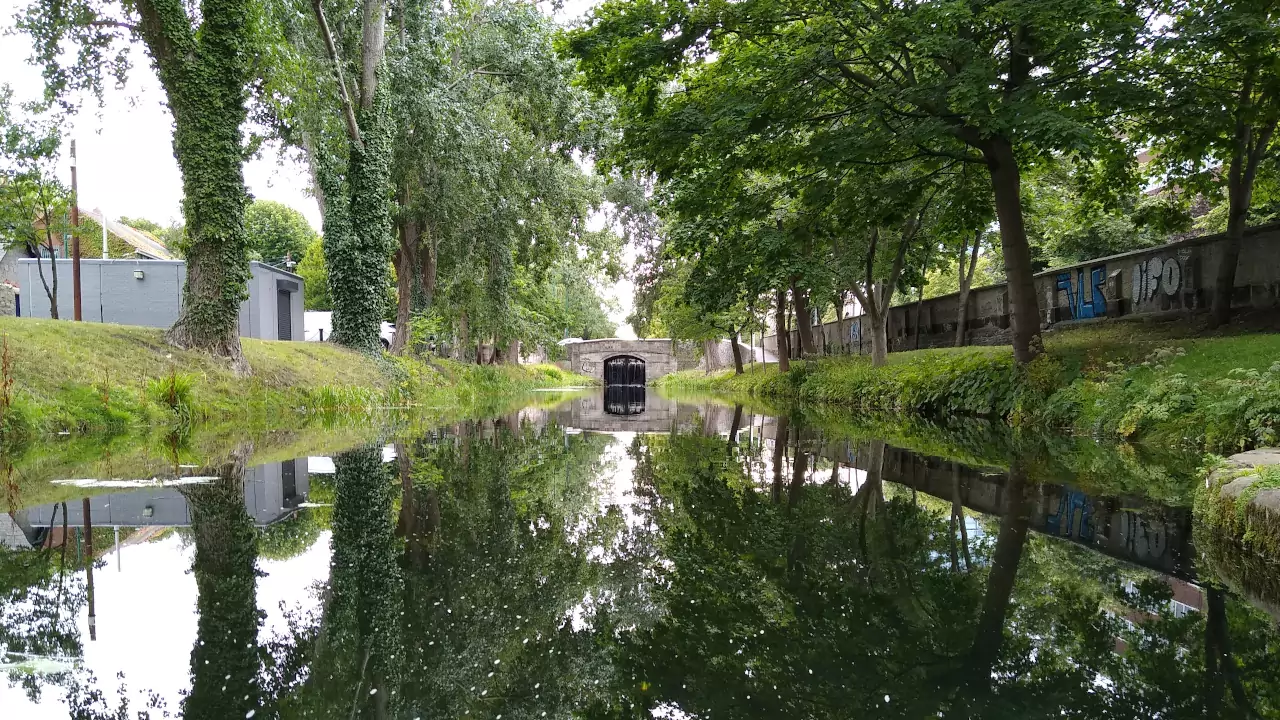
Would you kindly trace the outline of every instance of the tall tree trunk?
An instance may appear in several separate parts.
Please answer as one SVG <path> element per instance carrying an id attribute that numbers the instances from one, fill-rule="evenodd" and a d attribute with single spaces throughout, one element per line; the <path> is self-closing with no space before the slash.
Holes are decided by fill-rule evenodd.
<path id="1" fill-rule="evenodd" d="M 871 321 L 871 355 L 873 368 L 882 366 L 887 363 L 888 345 L 888 322 L 890 311 L 884 311 L 876 310 L 868 312 L 867 316 Z"/>
<path id="2" fill-rule="evenodd" d="M 503 353 L 503 359 L 506 364 L 518 365 L 520 361 L 521 343 L 520 339 L 512 339 L 508 343 L 506 348 Z"/>
<path id="3" fill-rule="evenodd" d="M 458 332 L 457 331 L 458 345 L 456 352 L 456 359 L 460 361 L 465 362 L 469 360 L 470 344 L 470 340 L 468 320 L 468 314 L 464 307 L 459 317 L 457 324 Z"/>
<path id="4" fill-rule="evenodd" d="M 959 259 L 959 291 L 957 311 L 958 315 L 954 346 L 960 347 L 965 345 L 967 336 L 968 302 L 981 241 L 981 233 L 975 235 L 973 245 L 970 251 L 967 272 L 965 267 L 966 251 L 962 243 Z"/>
<path id="5" fill-rule="evenodd" d="M 776 290 L 775 321 L 776 353 L 780 372 L 789 372 L 790 366 L 790 343 L 789 333 L 786 326 L 787 308 L 787 293 L 784 287 Z"/>
<path id="6" fill-rule="evenodd" d="M 1228 172 L 1228 188 L 1229 214 L 1224 245 L 1213 294 L 1210 324 L 1215 327 L 1228 323 L 1231 316 L 1236 274 L 1242 242 L 1248 220 L 1258 167 L 1268 148 L 1276 126 L 1275 120 L 1257 129 L 1243 115 L 1252 105 L 1253 73 L 1246 78 L 1241 94 L 1241 107 L 1238 112 L 1235 134 L 1235 146 Z"/>
<path id="7" fill-rule="evenodd" d="M 49 244 L 52 286 L 50 289 L 49 281 L 45 278 L 39 245 L 32 254 L 36 260 L 38 272 L 43 286 L 50 303 L 50 318 L 55 320 L 59 319 L 57 295 L 58 287 L 58 281 L 56 259 L 53 254 L 53 245 Z"/>
<path id="8" fill-rule="evenodd" d="M 850 327 L 849 319 L 845 317 L 844 306 L 845 308 L 845 291 L 837 291 L 835 297 L 835 304 L 837 319 L 837 329 L 839 340 L 837 344 L 837 352 L 844 354 L 848 352 L 848 347 L 850 343 L 849 331 Z"/>
<path id="9" fill-rule="evenodd" d="M 920 340 L 921 330 L 920 326 L 923 304 L 923 299 L 924 287 L 923 283 L 919 289 L 918 300 L 916 304 L 914 322 L 914 330 L 913 345 L 916 350 L 920 349 Z"/>
<path id="10" fill-rule="evenodd" d="M 400 356 L 407 349 L 411 333 L 411 323 L 414 295 L 419 285 L 417 275 L 419 265 L 417 255 L 418 250 L 415 223 L 402 219 L 399 230 L 399 246 L 393 258 L 396 271 L 397 291 L 397 308 L 395 333 L 389 351 Z"/>
<path id="11" fill-rule="evenodd" d="M 744 373 L 743 361 L 741 349 L 739 346 L 738 333 L 735 331 L 730 333 L 729 339 L 732 353 L 735 375 L 741 375 Z"/>
<path id="12" fill-rule="evenodd" d="M 810 307 L 808 301 L 808 291 L 799 288 L 797 281 L 793 279 L 791 285 L 797 329 L 799 336 L 801 357 L 815 354 L 815 349 L 812 328 Z"/>
<path id="13" fill-rule="evenodd" d="M 1038 301 L 1031 264 L 1031 256 L 1024 223 L 1021 203 L 1020 170 L 1011 144 L 1002 138 L 993 138 L 985 143 L 982 149 L 991 176 L 996 210 L 999 223 L 1008 289 L 1015 361 L 1019 364 L 1026 364 L 1036 357 L 1042 349 Z"/>
<path id="14" fill-rule="evenodd" d="M 785 415 L 778 416 L 775 427 L 774 443 L 771 454 L 773 483 L 771 490 L 771 498 L 773 503 L 777 504 L 781 502 L 783 482 L 783 470 L 786 446 L 789 438 L 789 416 Z"/>
<path id="15" fill-rule="evenodd" d="M 238 332 L 240 304 L 246 299 L 249 275 L 248 242 L 243 221 L 247 198 L 242 170 L 244 155 L 240 130 L 246 118 L 245 88 L 250 79 L 250 63 L 255 54 L 249 42 L 251 3 L 240 0 L 201 5 L 200 26 L 194 26 L 185 8 L 153 0 L 138 0 L 139 30 L 154 63 L 174 119 L 173 150 L 183 178 L 183 213 L 186 225 L 186 276 L 179 317 L 166 333 L 166 340 L 177 347 L 203 350 L 229 359 L 235 372 L 245 374 L 251 371 L 242 351 Z"/>
<path id="16" fill-rule="evenodd" d="M 392 126 L 387 85 L 379 81 L 378 72 L 384 53 L 385 3 L 375 0 L 363 2 L 358 107 L 352 102 L 342 72 L 345 61 L 339 55 L 324 13 L 322 0 L 313 0 L 312 7 L 320 37 L 330 60 L 346 133 L 346 158 L 320 156 L 315 164 L 325 202 L 323 246 L 333 307 L 333 341 L 368 353 L 381 350 L 381 326 L 388 259 L 392 253 L 391 192 Z"/>
<path id="17" fill-rule="evenodd" d="M 1000 524 L 982 607 L 972 648 L 970 669 L 975 691 L 981 694 L 989 687 L 991 670 L 998 658 L 1003 644 L 1003 627 L 1015 584 L 1018 569 L 1029 530 L 1031 509 L 1029 481 L 1019 461 L 1015 459 L 1010 469 L 1006 489 L 1007 507 Z"/>

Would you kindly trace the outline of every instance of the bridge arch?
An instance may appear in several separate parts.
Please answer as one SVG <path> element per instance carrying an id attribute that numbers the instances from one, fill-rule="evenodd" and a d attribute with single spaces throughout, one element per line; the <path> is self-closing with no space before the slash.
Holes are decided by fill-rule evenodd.
<path id="1" fill-rule="evenodd" d="M 578 342 L 567 345 L 570 370 L 593 378 L 605 385 L 618 385 L 651 383 L 661 377 L 676 371 L 677 365 L 670 339 L 626 340 L 613 338 Z M 610 373 L 622 373 L 621 377 Z"/>
<path id="2" fill-rule="evenodd" d="M 618 385 L 622 386 L 631 385 L 642 385 L 646 384 L 645 371 L 645 363 L 644 359 L 631 355 L 621 354 L 604 359 L 604 382 L 605 386 Z"/>

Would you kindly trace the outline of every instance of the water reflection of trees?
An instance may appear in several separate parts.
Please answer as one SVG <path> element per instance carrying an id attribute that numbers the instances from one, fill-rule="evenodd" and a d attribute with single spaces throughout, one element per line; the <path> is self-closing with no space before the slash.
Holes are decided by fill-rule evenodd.
<path id="1" fill-rule="evenodd" d="M 949 497 L 932 498 L 898 483 L 883 440 L 858 444 L 859 472 L 834 464 L 819 451 L 824 441 L 787 420 L 778 422 L 776 443 L 745 432 L 637 436 L 625 449 L 609 436 L 565 433 L 505 419 L 449 427 L 396 447 L 397 460 L 387 465 L 376 446 L 335 457 L 331 567 L 314 611 L 298 612 L 265 654 L 257 644 L 256 538 L 242 503 L 243 466 L 225 465 L 218 483 L 191 489 L 200 620 L 184 714 L 191 717 L 403 717 L 646 717 L 677 709 L 693 717 L 1220 718 L 1277 716 L 1277 634 L 1271 618 L 1211 585 L 1198 609 L 1173 611 L 1171 581 L 1075 545 L 1035 534 L 1042 492 L 1013 461 L 1002 486 L 1004 515 L 979 519 L 962 507 L 958 472 Z M 618 477 L 631 481 L 626 498 L 607 486 Z M 731 428 L 746 424 L 739 411 Z"/>
<path id="2" fill-rule="evenodd" d="M 86 601 L 84 582 L 75 573 L 75 557 L 68 558 L 65 539 L 58 548 L 51 547 L 29 550 L 11 549 L 0 545 L 0 663 L 10 667 L 5 672 L 9 684 L 20 685 L 33 703 L 40 700 L 44 683 L 65 681 L 70 664 L 83 655 L 83 646 L 76 618 Z M 67 671 L 43 675 L 23 670 L 32 660 L 52 658 Z"/>
<path id="3" fill-rule="evenodd" d="M 1029 533 L 1039 489 L 1028 482 L 1016 459 L 1005 483 L 1005 516 L 984 521 L 986 539 L 965 544 L 972 558 L 962 563 L 953 539 L 965 524 L 951 502 L 919 500 L 882 471 L 883 443 L 865 443 L 866 472 L 855 488 L 822 478 L 830 464 L 805 452 L 794 429 L 780 421 L 777 432 L 783 443 L 745 449 L 747 462 L 717 463 L 727 444 L 720 437 L 651 437 L 637 443 L 639 481 L 664 499 L 657 519 L 666 566 L 654 598 L 665 611 L 650 629 L 619 633 L 616 677 L 636 677 L 639 682 L 618 689 L 651 709 L 675 706 L 694 716 L 729 717 L 1115 717 L 1268 717 L 1276 715 L 1275 629 L 1268 617 L 1210 586 L 1202 612 L 1174 613 L 1169 582 L 1078 547 Z M 741 469 L 773 465 L 758 478 Z"/>
<path id="4" fill-rule="evenodd" d="M 217 467 L 217 480 L 207 484 L 193 485 L 183 491 L 191 514 L 191 532 L 195 547 L 192 571 L 197 585 L 197 640 L 191 651 L 191 690 L 181 703 L 184 718 L 241 718 L 263 713 L 264 694 L 260 681 L 264 658 L 256 637 L 263 617 L 257 606 L 257 533 L 243 503 L 245 466 L 253 447 L 247 444 L 234 451 L 226 462 Z"/>

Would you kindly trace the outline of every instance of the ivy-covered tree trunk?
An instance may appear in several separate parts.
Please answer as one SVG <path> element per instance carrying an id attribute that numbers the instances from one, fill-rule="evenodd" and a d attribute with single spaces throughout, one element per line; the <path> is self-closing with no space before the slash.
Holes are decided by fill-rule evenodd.
<path id="1" fill-rule="evenodd" d="M 363 351 L 376 352 L 381 347 L 380 332 L 383 314 L 388 261 L 392 251 L 390 206 L 389 202 L 391 146 L 385 102 L 380 99 L 372 109 L 359 111 L 362 143 L 350 143 L 345 178 L 328 168 L 320 171 L 325 200 L 324 238 L 323 244 L 333 307 L 333 338 L 335 342 Z"/>
<path id="2" fill-rule="evenodd" d="M 324 252 L 333 307 L 333 341 L 369 353 L 379 351 L 388 263 L 392 252 L 391 223 L 391 200 L 392 122 L 390 116 L 388 90 L 379 80 L 384 54 L 385 4 L 379 0 L 364 0 L 361 9 L 358 103 L 353 103 L 342 72 L 345 63 L 325 16 L 322 0 L 313 0 L 312 6 L 319 32 L 332 66 L 346 136 L 342 153 L 321 151 L 316 163 L 316 173 L 324 203 Z"/>
<path id="3" fill-rule="evenodd" d="M 136 0 L 141 20 L 138 28 L 157 69 L 174 119 L 174 154 L 183 176 L 183 210 L 188 242 L 185 252 L 187 274 L 180 317 L 165 335 L 169 342 L 179 347 L 199 349 L 229 358 L 237 372 L 247 373 L 250 369 L 243 355 L 238 332 L 240 304 L 247 298 L 248 248 L 243 218 L 247 200 L 242 171 L 244 153 L 240 128 L 246 116 L 245 93 L 254 53 L 250 38 L 251 3 L 246 0 L 206 0 L 200 4 L 200 24 L 195 27 L 183 3 L 172 0 Z"/>

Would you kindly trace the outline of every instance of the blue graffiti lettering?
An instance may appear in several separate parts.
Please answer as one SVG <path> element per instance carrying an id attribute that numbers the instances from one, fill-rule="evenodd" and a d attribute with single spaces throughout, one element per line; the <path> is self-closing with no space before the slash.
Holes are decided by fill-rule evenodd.
<path id="1" fill-rule="evenodd" d="M 1074 286 L 1069 272 L 1061 272 L 1055 278 L 1055 292 L 1066 292 L 1067 306 L 1073 319 L 1086 319 L 1107 316 L 1107 305 L 1104 291 L 1106 266 L 1100 265 L 1091 269 L 1088 285 L 1086 282 L 1083 268 L 1077 269 Z"/>
<path id="2" fill-rule="evenodd" d="M 1046 517 L 1045 533 L 1056 536 L 1072 538 L 1087 542 L 1092 540 L 1094 536 L 1093 507 L 1088 496 L 1078 491 L 1064 489 L 1056 512 Z"/>

